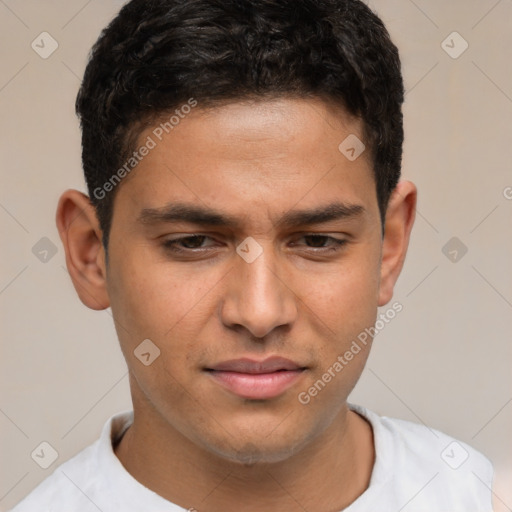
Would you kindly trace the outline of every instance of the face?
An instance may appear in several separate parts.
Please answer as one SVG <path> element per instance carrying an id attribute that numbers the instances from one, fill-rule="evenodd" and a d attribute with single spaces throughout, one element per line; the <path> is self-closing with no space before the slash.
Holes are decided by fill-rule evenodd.
<path id="1" fill-rule="evenodd" d="M 352 161 L 337 148 L 352 133 L 363 141 L 362 122 L 318 100 L 282 100 L 236 103 L 208 110 L 197 107 L 159 141 L 152 127 L 140 135 L 140 146 L 151 137 L 156 144 L 121 185 L 116 195 L 110 239 L 106 286 L 120 342 L 130 370 L 135 411 L 154 410 L 165 424 L 205 450 L 233 461 L 275 461 L 285 459 L 319 436 L 346 410 L 346 399 L 362 372 L 368 353 L 369 343 L 338 371 L 331 369 L 361 332 L 375 323 L 377 306 L 386 302 L 381 289 L 382 230 L 369 152 Z M 330 367 L 332 379 L 314 393 L 307 393 Z M 142 351 L 146 360 L 147 366 L 135 356 Z"/>

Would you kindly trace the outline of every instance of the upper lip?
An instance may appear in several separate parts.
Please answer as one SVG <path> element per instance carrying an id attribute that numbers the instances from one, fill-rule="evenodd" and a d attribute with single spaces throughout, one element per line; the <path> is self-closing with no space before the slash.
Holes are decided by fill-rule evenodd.
<path id="1" fill-rule="evenodd" d="M 282 370 L 300 370 L 306 368 L 288 359 L 280 357 L 274 356 L 261 361 L 245 358 L 235 359 L 222 362 L 206 369 L 216 371 L 224 371 L 251 374 L 259 374 L 270 373 Z"/>

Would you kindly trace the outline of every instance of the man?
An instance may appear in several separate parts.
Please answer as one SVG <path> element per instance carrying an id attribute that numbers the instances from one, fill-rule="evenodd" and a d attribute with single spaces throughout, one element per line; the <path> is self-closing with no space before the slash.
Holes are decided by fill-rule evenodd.
<path id="1" fill-rule="evenodd" d="M 492 467 L 487 459 L 472 448 L 426 426 L 381 417 L 346 400 L 363 371 L 375 331 L 378 306 L 387 306 L 395 315 L 401 304 L 389 305 L 406 253 L 416 205 L 416 186 L 399 180 L 403 137 L 401 106 L 404 94 L 398 53 L 381 21 L 359 0 L 133 0 L 124 7 L 95 44 L 76 103 L 83 131 L 83 164 L 90 197 L 70 189 L 61 196 L 56 220 L 66 253 L 67 266 L 82 303 L 96 311 L 111 307 L 121 347 L 129 369 L 134 412 L 118 414 L 108 421 L 99 440 L 59 468 L 13 510 L 90 511 L 329 511 L 491 511 Z M 445 452 L 468 454 L 457 469 L 442 460 Z"/>

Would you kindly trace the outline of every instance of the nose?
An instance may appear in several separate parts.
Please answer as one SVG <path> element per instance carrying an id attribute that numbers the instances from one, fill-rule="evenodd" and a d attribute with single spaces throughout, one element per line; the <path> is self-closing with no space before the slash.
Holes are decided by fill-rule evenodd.
<path id="1" fill-rule="evenodd" d="M 223 324 L 230 327 L 244 326 L 254 337 L 262 338 L 269 334 L 274 329 L 281 326 L 289 326 L 295 321 L 297 314 L 297 299 L 291 288 L 290 278 L 284 269 L 284 265 L 278 266 L 273 250 L 267 247 L 255 260 L 250 263 L 237 255 L 234 268 L 228 273 L 224 297 L 220 312 Z"/>

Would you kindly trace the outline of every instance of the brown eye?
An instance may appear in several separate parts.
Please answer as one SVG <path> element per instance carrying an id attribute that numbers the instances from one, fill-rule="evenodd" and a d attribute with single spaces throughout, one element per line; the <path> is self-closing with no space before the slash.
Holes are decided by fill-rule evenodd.
<path id="1" fill-rule="evenodd" d="M 304 240 L 306 243 L 306 247 L 320 251 L 328 252 L 333 252 L 337 251 L 348 242 L 344 239 L 338 239 L 334 237 L 326 235 L 316 234 L 308 234 L 303 236 L 298 240 Z M 298 245 L 304 245 L 302 244 L 295 244 Z"/>
<path id="2" fill-rule="evenodd" d="M 324 247 L 324 244 L 329 241 L 329 237 L 320 235 L 307 235 L 303 238 L 309 243 L 307 244 L 313 247 L 318 248 Z"/>
<path id="3" fill-rule="evenodd" d="M 162 245 L 167 249 L 173 252 L 180 252 L 193 251 L 199 249 L 205 249 L 209 247 L 202 244 L 210 238 L 204 235 L 191 235 L 193 236 L 188 236 L 165 241 Z"/>
<path id="4" fill-rule="evenodd" d="M 201 248 L 202 244 L 206 238 L 205 236 L 198 235 L 194 235 L 194 236 L 183 238 L 178 240 L 185 248 L 192 249 Z"/>

